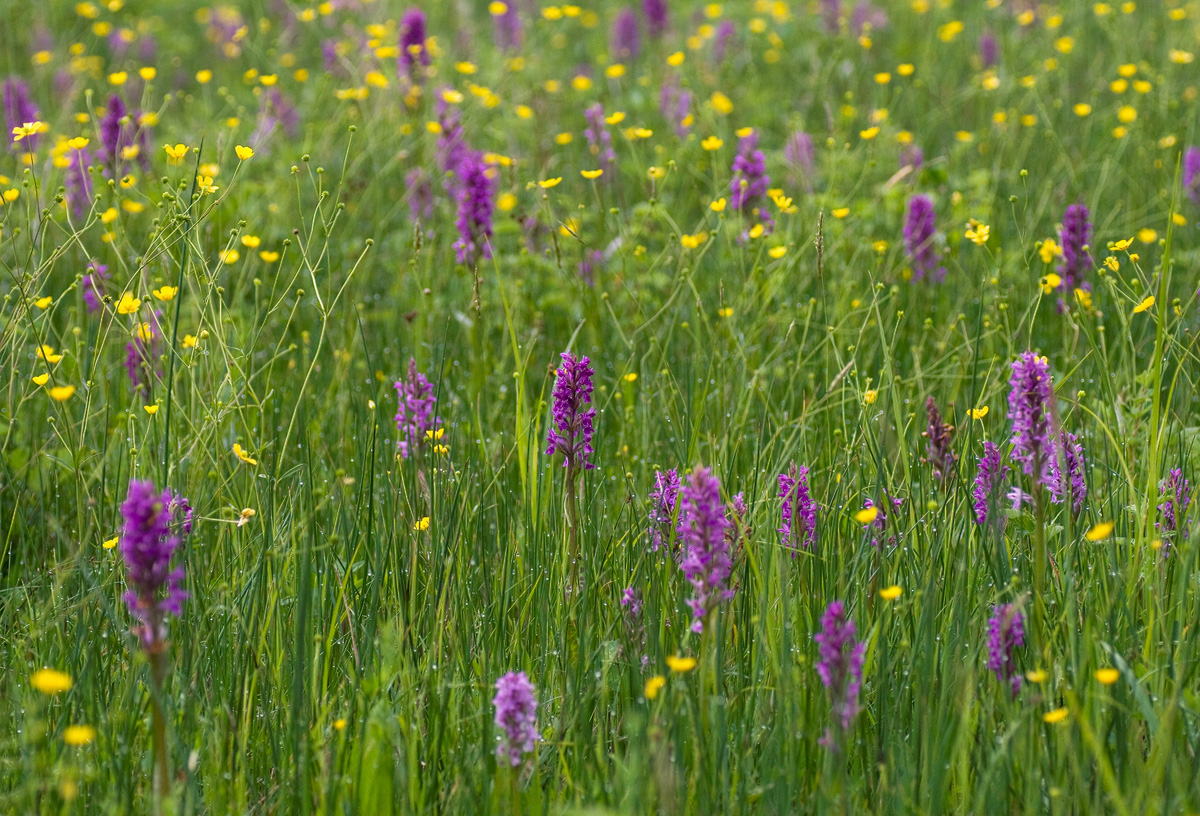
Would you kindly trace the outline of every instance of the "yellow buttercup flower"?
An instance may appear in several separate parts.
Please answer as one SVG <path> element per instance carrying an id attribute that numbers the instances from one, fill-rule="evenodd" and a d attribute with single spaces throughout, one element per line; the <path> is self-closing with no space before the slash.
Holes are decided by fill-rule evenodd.
<path id="1" fill-rule="evenodd" d="M 181 143 L 173 145 L 164 145 L 164 149 L 168 157 L 169 163 L 177 165 L 182 162 L 188 151 L 188 147 Z"/>
<path id="2" fill-rule="evenodd" d="M 413 529 L 417 531 L 425 531 L 429 529 L 430 523 L 430 517 L 423 517 L 413 525 Z"/>
<path id="3" fill-rule="evenodd" d="M 157 299 L 161 301 L 169 301 L 174 298 L 178 291 L 177 287 L 165 285 L 157 289 L 152 291 L 152 295 Z"/>
<path id="4" fill-rule="evenodd" d="M 1043 294 L 1049 294 L 1061 285 L 1062 279 L 1057 273 L 1049 273 L 1040 280 L 1040 286 Z"/>
<path id="5" fill-rule="evenodd" d="M 257 465 L 258 461 L 249 455 L 249 453 L 238 443 L 234 443 L 232 447 L 232 451 L 241 461 L 251 465 Z"/>
<path id="6" fill-rule="evenodd" d="M 720 149 L 724 144 L 723 140 L 715 136 L 711 136 L 702 140 L 701 147 L 706 151 L 712 152 Z"/>
<path id="7" fill-rule="evenodd" d="M 132 314 L 137 311 L 141 304 L 141 300 L 127 292 L 123 293 L 117 304 L 117 313 L 124 315 Z"/>
<path id="8" fill-rule="evenodd" d="M 112 549 L 116 547 L 119 542 L 119 537 L 115 536 L 102 542 L 102 547 L 105 549 Z"/>
<path id="9" fill-rule="evenodd" d="M 1063 722 L 1069 716 L 1069 709 L 1062 707 L 1043 714 L 1043 721 L 1048 724 L 1054 724 Z"/>
<path id="10" fill-rule="evenodd" d="M 152 405 L 144 405 L 143 408 L 146 413 L 151 416 L 155 415 L 159 411 L 159 406 L 156 404 Z"/>
<path id="11" fill-rule="evenodd" d="M 76 387 L 72 384 L 67 385 L 51 387 L 48 392 L 52 399 L 59 402 L 63 402 L 71 398 L 76 391 Z"/>
<path id="12" fill-rule="evenodd" d="M 899 585 L 892 585 L 879 591 L 879 595 L 884 599 L 890 601 L 898 599 L 901 595 L 903 590 Z"/>
<path id="13" fill-rule="evenodd" d="M 688 249 L 695 249 L 705 242 L 708 238 L 708 233 L 703 231 L 698 233 L 689 235 L 680 235 L 681 244 Z"/>
<path id="14" fill-rule="evenodd" d="M 542 189 L 549 189 L 555 187 L 562 181 L 562 177 L 557 177 L 537 182 Z"/>
<path id="15" fill-rule="evenodd" d="M 1094 674 L 1095 679 L 1103 685 L 1111 685 L 1117 682 L 1120 676 L 1118 670 L 1110 667 L 1106 667 L 1097 670 Z"/>
<path id="16" fill-rule="evenodd" d="M 974 419 L 980 420 L 987 416 L 989 409 L 987 405 L 974 409 L 969 409 L 968 413 L 971 418 Z"/>
<path id="17" fill-rule="evenodd" d="M 858 511 L 854 517 L 856 522 L 864 525 L 873 523 L 878 516 L 879 511 L 877 507 L 871 506 Z"/>
<path id="18" fill-rule="evenodd" d="M 579 172 L 584 179 L 593 180 L 600 177 L 603 173 L 603 169 L 596 169 L 592 170 L 583 170 Z"/>
<path id="19" fill-rule="evenodd" d="M 1049 676 L 1045 670 L 1041 669 L 1027 671 L 1025 677 L 1030 682 L 1039 684 L 1045 682 Z"/>
<path id="20" fill-rule="evenodd" d="M 644 689 L 644 695 L 649 700 L 655 699 L 660 691 L 666 683 L 666 678 L 661 675 L 655 675 L 646 681 Z"/>
<path id="21" fill-rule="evenodd" d="M 46 695 L 55 695 L 68 690 L 72 687 L 72 679 L 68 674 L 54 669 L 44 668 L 38 670 L 31 676 L 30 681 L 33 688 Z"/>
<path id="22" fill-rule="evenodd" d="M 1133 313 L 1136 314 L 1147 311 L 1155 304 L 1156 300 L 1155 296 L 1152 295 L 1147 297 L 1134 307 Z"/>
<path id="23" fill-rule="evenodd" d="M 725 198 L 722 197 L 710 203 L 709 208 L 714 212 L 719 213 L 725 211 L 727 202 Z"/>
<path id="24" fill-rule="evenodd" d="M 1088 541 L 1095 542 L 1102 541 L 1110 536 L 1115 526 L 1113 522 L 1102 522 L 1093 526 L 1085 535 Z"/>
<path id="25" fill-rule="evenodd" d="M 697 664 L 696 658 L 692 657 L 687 657 L 667 656 L 666 661 L 668 667 L 672 672 L 679 673 L 686 673 L 694 669 Z"/>
<path id="26" fill-rule="evenodd" d="M 54 348 L 48 345 L 42 344 L 37 351 L 37 356 L 42 360 L 50 364 L 56 364 L 62 359 L 63 355 L 56 353 Z"/>
<path id="27" fill-rule="evenodd" d="M 249 147 L 241 145 L 235 145 L 235 152 L 240 161 L 246 161 L 254 155 L 254 150 Z"/>
<path id="28" fill-rule="evenodd" d="M 986 244 L 990 236 L 990 227 L 974 219 L 970 219 L 965 233 L 965 237 L 977 245 L 982 246 Z"/>
<path id="29" fill-rule="evenodd" d="M 40 386 L 45 385 L 49 378 L 49 372 L 32 376 L 32 381 L 36 384 Z"/>

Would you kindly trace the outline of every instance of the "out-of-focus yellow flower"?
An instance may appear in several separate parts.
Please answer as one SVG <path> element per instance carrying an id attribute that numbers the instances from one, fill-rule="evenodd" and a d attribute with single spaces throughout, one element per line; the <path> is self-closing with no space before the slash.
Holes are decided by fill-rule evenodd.
<path id="1" fill-rule="evenodd" d="M 879 512 L 877 507 L 872 506 L 859 510 L 854 517 L 856 522 L 864 525 L 873 523 L 878 516 Z"/>
<path id="2" fill-rule="evenodd" d="M 1110 536 L 1115 526 L 1113 522 L 1102 522 L 1093 526 L 1085 535 L 1088 541 L 1095 542 L 1102 541 Z"/>
<path id="3" fill-rule="evenodd" d="M 903 590 L 899 585 L 893 585 L 879 590 L 879 595 L 884 599 L 890 601 L 898 599 L 901 595 Z"/>
<path id="4" fill-rule="evenodd" d="M 33 688 L 43 694 L 54 695 L 67 691 L 72 687 L 72 679 L 68 674 L 54 669 L 42 668 L 33 673 L 30 679 L 30 683 Z"/>
<path id="5" fill-rule="evenodd" d="M 1145 298 L 1134 307 L 1133 313 L 1136 314 L 1144 312 L 1152 308 L 1156 301 L 1156 297 L 1152 295 Z"/>
<path id="6" fill-rule="evenodd" d="M 249 455 L 249 454 L 240 444 L 235 442 L 232 447 L 232 451 L 238 459 L 245 463 L 252 465 L 257 465 L 258 461 Z"/>
<path id="7" fill-rule="evenodd" d="M 677 673 L 686 673 L 694 669 L 697 664 L 696 658 L 692 657 L 678 657 L 673 655 L 666 658 L 666 663 L 671 671 Z"/>
<path id="8" fill-rule="evenodd" d="M 654 700 L 666 683 L 666 678 L 661 675 L 655 675 L 646 681 L 644 689 L 644 694 L 647 700 Z"/>
<path id="9" fill-rule="evenodd" d="M 141 300 L 127 292 L 123 293 L 117 304 L 117 310 L 118 314 L 126 315 L 131 314 L 137 311 L 141 304 Z"/>

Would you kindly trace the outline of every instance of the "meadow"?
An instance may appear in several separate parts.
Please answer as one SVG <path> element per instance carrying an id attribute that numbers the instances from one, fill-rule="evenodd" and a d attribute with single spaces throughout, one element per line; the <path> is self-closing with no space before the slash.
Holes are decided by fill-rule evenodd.
<path id="1" fill-rule="evenodd" d="M 1031 0 L 632 0 L 552 6 L 547 0 L 250 0 L 240 3 L 0 0 L 0 63 L 5 129 L 0 151 L 0 438 L 0 812 L 30 814 L 932 814 L 1200 813 L 1200 538 L 1191 505 L 1200 455 L 1200 104 L 1200 1 L 1038 2 Z"/>

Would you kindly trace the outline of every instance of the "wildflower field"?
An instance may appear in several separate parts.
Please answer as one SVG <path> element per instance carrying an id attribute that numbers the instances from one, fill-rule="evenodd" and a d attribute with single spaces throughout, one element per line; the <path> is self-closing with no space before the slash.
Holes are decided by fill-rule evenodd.
<path id="1" fill-rule="evenodd" d="M 934 814 L 1200 813 L 1200 521 L 1191 507 L 1200 461 L 1200 1 L 1038 2 L 1031 0 L 604 0 L 561 6 L 542 0 L 266 0 L 238 3 L 0 0 L 0 66 L 5 131 L 0 153 L 0 350 L 7 387 L 0 408 L 0 812 L 27 814 Z"/>

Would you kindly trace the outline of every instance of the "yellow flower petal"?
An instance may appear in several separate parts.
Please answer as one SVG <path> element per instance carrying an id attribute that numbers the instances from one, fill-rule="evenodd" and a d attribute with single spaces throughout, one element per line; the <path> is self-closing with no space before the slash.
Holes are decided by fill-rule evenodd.
<path id="1" fill-rule="evenodd" d="M 239 160 L 244 161 L 250 159 L 254 154 L 254 150 L 250 147 L 239 145 L 235 145 L 235 152 L 239 159 Z"/>
<path id="2" fill-rule="evenodd" d="M 970 409 L 968 412 L 971 418 L 974 419 L 980 420 L 987 416 L 989 410 L 988 406 L 983 406 L 976 409 Z"/>
<path id="3" fill-rule="evenodd" d="M 102 547 L 105 549 L 112 549 L 116 547 L 119 542 L 119 536 L 115 536 L 102 542 Z"/>
<path id="4" fill-rule="evenodd" d="M 76 388 L 73 384 L 53 387 L 49 389 L 49 394 L 54 401 L 63 402 L 69 399 L 74 395 Z"/>
<path id="5" fill-rule="evenodd" d="M 1118 670 L 1110 667 L 1106 667 L 1097 670 L 1094 674 L 1095 679 L 1103 685 L 1111 685 L 1117 682 L 1120 676 Z"/>
<path id="6" fill-rule="evenodd" d="M 903 589 L 897 585 L 892 585 L 879 591 L 879 595 L 884 599 L 890 601 L 895 600 L 901 596 Z"/>
<path id="7" fill-rule="evenodd" d="M 596 169 L 592 170 L 583 170 L 579 172 L 584 179 L 593 180 L 600 177 L 603 173 L 603 169 Z"/>
<path id="8" fill-rule="evenodd" d="M 1113 522 L 1101 522 L 1092 527 L 1085 535 L 1088 541 L 1095 542 L 1102 541 L 1110 536 L 1115 526 Z"/>
<path id="9" fill-rule="evenodd" d="M 542 189 L 549 189 L 555 187 L 562 181 L 562 177 L 557 177 L 537 182 Z"/>
<path id="10" fill-rule="evenodd" d="M 1055 724 L 1063 721 L 1069 716 L 1069 710 L 1064 707 L 1047 712 L 1043 716 L 1043 722 L 1050 724 Z"/>
<path id="11" fill-rule="evenodd" d="M 666 683 L 666 678 L 661 675 L 655 675 L 646 681 L 644 689 L 644 695 L 649 700 L 655 699 L 660 691 Z"/>
<path id="12" fill-rule="evenodd" d="M 863 509 L 857 512 L 854 517 L 857 522 L 861 524 L 869 524 L 875 521 L 879 512 L 877 507 L 872 506 Z"/>
<path id="13" fill-rule="evenodd" d="M 1139 304 L 1134 307 L 1133 312 L 1135 314 L 1147 311 L 1154 305 L 1156 298 L 1151 295 L 1142 300 Z"/>
<path id="14" fill-rule="evenodd" d="M 65 673 L 54 669 L 44 668 L 34 672 L 30 679 L 32 687 L 43 694 L 54 695 L 69 690 L 72 686 L 72 679 Z"/>
<path id="15" fill-rule="evenodd" d="M 82 746 L 90 743 L 96 738 L 96 731 L 94 727 L 86 725 L 72 725 L 64 729 L 63 736 L 64 741 L 67 745 L 74 746 Z"/>
<path id="16" fill-rule="evenodd" d="M 145 412 L 149 415 L 153 416 L 159 409 L 159 405 L 144 405 L 143 408 Z"/>

